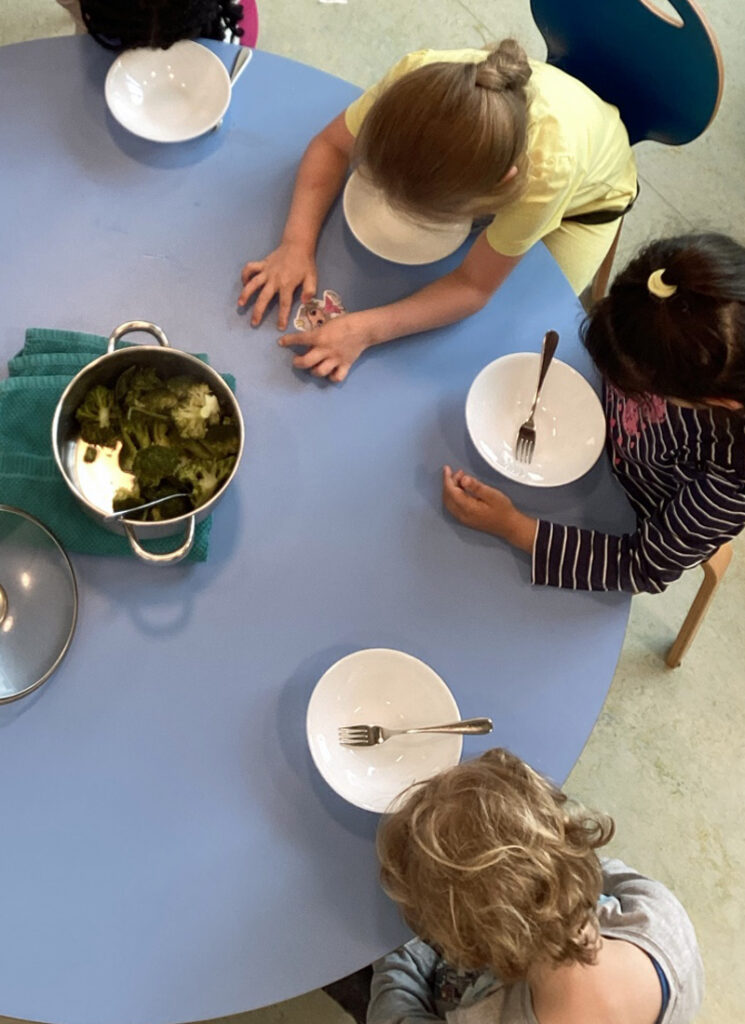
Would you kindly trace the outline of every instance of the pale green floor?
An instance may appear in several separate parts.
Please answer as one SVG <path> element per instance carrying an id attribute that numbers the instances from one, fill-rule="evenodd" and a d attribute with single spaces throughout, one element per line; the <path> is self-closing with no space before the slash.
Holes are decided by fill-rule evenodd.
<path id="1" fill-rule="evenodd" d="M 701 577 L 696 570 L 660 596 L 635 598 L 624 647 L 605 708 L 566 786 L 572 794 L 615 815 L 619 832 L 610 849 L 636 867 L 670 885 L 687 908 L 697 928 L 707 970 L 708 990 L 699 1024 L 741 1024 L 745 1019 L 745 938 L 745 828 L 742 821 L 745 804 L 745 543 L 740 542 L 726 580 L 684 665 L 674 672 L 665 668 L 662 655 L 680 625 Z M 260 0 L 262 48 L 311 63 L 363 86 L 373 82 L 399 55 L 414 48 L 478 45 L 513 33 L 535 57 L 546 52 L 530 17 L 528 0 L 434 0 L 406 5 L 405 0 L 350 0 L 347 4 L 304 0 Z M 625 221 L 619 264 L 646 238 L 700 228 L 730 232 L 745 243 L 745 191 L 741 174 L 745 152 L 745 62 L 741 56 L 745 27 L 745 6 L 737 0 L 701 0 L 721 44 L 727 79 L 718 120 L 700 140 L 678 150 L 646 143 L 636 149 L 643 185 L 637 208 Z M 69 32 L 67 16 L 52 0 L 0 0 L 0 44 Z M 320 991 L 263 1010 L 223 1019 L 237 1024 L 341 1024 L 350 1020 Z"/>

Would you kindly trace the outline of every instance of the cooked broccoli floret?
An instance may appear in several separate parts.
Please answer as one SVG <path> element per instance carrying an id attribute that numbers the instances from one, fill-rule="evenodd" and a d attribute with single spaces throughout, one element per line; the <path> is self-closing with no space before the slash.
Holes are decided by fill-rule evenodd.
<path id="1" fill-rule="evenodd" d="M 131 473 L 135 456 L 140 449 L 135 443 L 134 437 L 123 423 L 120 429 L 120 434 L 122 445 L 119 453 L 118 460 L 120 469 L 125 472 Z"/>
<path id="2" fill-rule="evenodd" d="M 132 472 L 143 489 L 157 487 L 163 481 L 174 476 L 181 461 L 181 457 L 177 450 L 173 448 L 154 444 L 144 448 L 137 452 L 133 460 Z"/>
<path id="3" fill-rule="evenodd" d="M 166 388 L 174 394 L 179 401 L 187 399 L 193 387 L 198 381 L 193 377 L 181 375 L 168 378 L 165 382 Z"/>
<path id="4" fill-rule="evenodd" d="M 115 497 L 115 510 L 130 508 L 147 501 L 187 491 L 190 497 L 176 498 L 137 515 L 141 519 L 163 519 L 176 517 L 208 501 L 232 472 L 240 444 L 239 429 L 230 416 L 223 416 L 218 399 L 205 382 L 189 375 L 162 380 L 154 368 L 132 365 L 121 373 L 112 388 L 97 386 L 88 393 L 76 412 L 81 427 L 80 436 L 91 445 L 102 444 L 114 447 L 120 442 L 118 457 L 120 469 L 136 478 L 132 488 L 120 488 Z M 96 448 L 89 448 L 83 458 L 92 461 L 96 456 Z"/>
<path id="5" fill-rule="evenodd" d="M 153 420 L 151 426 L 151 431 L 152 443 L 156 445 L 167 446 L 178 445 L 179 437 L 170 419 L 166 421 L 158 420 Z"/>
<path id="6" fill-rule="evenodd" d="M 180 435 L 185 438 L 204 438 L 208 426 L 219 423 L 220 417 L 220 406 L 216 397 L 205 382 L 192 381 L 191 388 L 180 397 L 178 405 L 171 410 L 172 419 Z"/>
<path id="7" fill-rule="evenodd" d="M 80 425 L 80 436 L 89 444 L 99 444 L 109 447 L 115 447 L 118 438 L 119 418 L 119 410 L 115 403 L 113 392 L 108 388 L 98 384 L 89 391 L 77 409 L 75 415 Z"/>
<path id="8" fill-rule="evenodd" d="M 129 408 L 140 403 L 146 394 L 164 389 L 164 382 L 153 367 L 135 367 L 129 368 L 122 373 L 115 386 L 115 392 L 117 396 L 117 400 L 121 402 L 125 408 Z"/>
<path id="9" fill-rule="evenodd" d="M 175 394 L 164 387 L 159 387 L 139 393 L 132 400 L 128 400 L 128 414 L 140 413 L 156 420 L 161 420 L 169 424 L 171 423 L 170 412 L 178 405 L 179 400 Z"/>
<path id="10" fill-rule="evenodd" d="M 119 488 L 114 495 L 112 502 L 112 510 L 116 512 L 136 507 L 142 503 L 139 487 L 135 481 L 131 488 Z"/>
<path id="11" fill-rule="evenodd" d="M 156 521 L 175 518 L 193 510 L 193 504 L 190 498 L 182 496 L 173 498 L 146 511 L 149 519 Z M 170 494 L 178 494 L 182 489 L 181 484 L 172 484 L 164 483 L 158 487 L 147 490 L 147 500 L 154 500 L 165 497 Z"/>
<path id="12" fill-rule="evenodd" d="M 122 428 L 126 430 L 137 449 L 145 448 L 153 443 L 152 428 L 152 419 L 148 416 L 144 415 L 136 410 L 131 410 L 123 417 Z"/>
<path id="13" fill-rule="evenodd" d="M 215 493 L 219 487 L 229 476 L 235 463 L 235 455 L 223 459 L 215 460 L 184 459 L 176 473 L 176 478 L 185 488 L 190 490 L 193 504 L 196 509 L 206 503 Z"/>
<path id="14" fill-rule="evenodd" d="M 237 454 L 240 444 L 240 437 L 238 427 L 231 422 L 222 423 L 209 427 L 202 442 L 213 458 L 221 458 L 231 455 Z"/>
<path id="15" fill-rule="evenodd" d="M 150 410 L 154 412 L 167 415 L 178 403 L 179 399 L 171 390 L 164 386 L 163 387 L 154 389 L 143 396 L 142 403 Z"/>

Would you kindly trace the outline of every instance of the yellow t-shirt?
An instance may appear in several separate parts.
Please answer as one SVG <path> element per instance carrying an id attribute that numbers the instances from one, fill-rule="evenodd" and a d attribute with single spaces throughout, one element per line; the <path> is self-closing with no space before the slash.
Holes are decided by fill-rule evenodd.
<path id="1" fill-rule="evenodd" d="M 522 255 L 537 241 L 559 227 L 563 217 L 603 209 L 623 209 L 637 193 L 636 168 L 627 133 L 616 108 L 602 100 L 580 81 L 546 63 L 530 60 L 532 73 L 527 85 L 528 107 L 527 147 L 528 161 L 526 187 L 518 198 L 498 209 L 486 233 L 488 241 L 496 251 L 509 256 Z M 484 50 L 464 49 L 443 51 L 423 50 L 408 54 L 393 67 L 380 82 L 370 88 L 347 108 L 344 119 L 354 137 L 358 134 L 365 117 L 379 95 L 394 81 L 408 72 L 434 62 L 480 63 L 489 55 Z"/>

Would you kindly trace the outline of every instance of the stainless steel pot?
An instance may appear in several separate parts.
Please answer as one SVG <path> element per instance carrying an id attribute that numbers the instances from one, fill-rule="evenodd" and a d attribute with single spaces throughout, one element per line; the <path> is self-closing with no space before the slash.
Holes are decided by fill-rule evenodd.
<path id="1" fill-rule="evenodd" d="M 129 321 L 115 328 L 109 339 L 107 353 L 90 363 L 75 376 L 59 399 L 52 423 L 52 447 L 57 465 L 68 486 L 85 511 L 97 522 L 112 532 L 126 535 L 132 550 L 139 559 L 154 564 L 175 564 L 187 556 L 193 544 L 196 524 L 208 516 L 234 478 L 243 453 L 244 427 L 241 412 L 233 393 L 219 374 L 196 357 L 171 347 L 162 329 L 149 321 Z M 88 464 L 83 457 L 89 445 L 80 438 L 75 412 L 89 390 L 97 385 L 111 386 L 122 372 L 133 364 L 142 367 L 152 367 L 164 378 L 181 375 L 189 375 L 207 383 L 223 409 L 227 410 L 239 426 L 240 444 L 234 468 L 228 478 L 208 502 L 191 512 L 174 518 L 155 522 L 142 522 L 124 517 L 116 520 L 108 519 L 112 512 L 112 499 L 117 489 L 128 484 L 131 478 L 119 469 L 117 456 L 113 449 L 101 451 L 94 462 Z M 142 547 L 139 541 L 182 534 L 185 538 L 175 550 L 163 554 L 153 554 Z M 137 346 L 116 350 L 117 343 L 124 335 L 137 331 L 147 332 L 157 339 L 158 345 Z"/>

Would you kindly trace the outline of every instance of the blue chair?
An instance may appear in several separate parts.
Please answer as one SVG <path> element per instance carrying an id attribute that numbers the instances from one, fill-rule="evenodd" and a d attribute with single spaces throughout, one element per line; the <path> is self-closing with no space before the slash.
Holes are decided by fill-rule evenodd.
<path id="1" fill-rule="evenodd" d="M 723 66 L 716 39 L 699 6 L 692 0 L 669 0 L 678 15 L 677 19 L 654 6 L 654 0 L 530 0 L 532 16 L 548 47 L 547 61 L 588 85 L 599 96 L 618 107 L 632 145 L 647 139 L 678 146 L 694 139 L 711 123 L 718 109 L 723 85 Z M 620 235 L 622 220 L 612 245 L 591 285 L 591 300 L 596 303 L 605 294 Z"/>
<path id="2" fill-rule="evenodd" d="M 548 47 L 547 61 L 588 85 L 597 95 L 618 107 L 632 145 L 647 139 L 677 146 L 691 141 L 703 132 L 715 116 L 722 93 L 723 67 L 716 39 L 699 6 L 691 0 L 669 0 L 679 19 L 662 12 L 651 0 L 529 0 L 533 17 Z"/>

